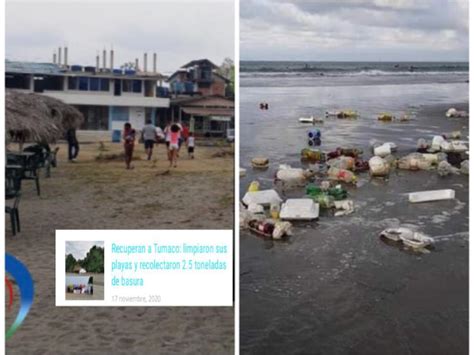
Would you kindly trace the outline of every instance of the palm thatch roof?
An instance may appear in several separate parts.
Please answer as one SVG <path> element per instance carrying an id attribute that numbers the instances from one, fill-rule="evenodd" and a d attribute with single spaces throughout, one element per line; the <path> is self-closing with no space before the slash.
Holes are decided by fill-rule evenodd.
<path id="1" fill-rule="evenodd" d="M 6 90 L 5 101 L 5 129 L 7 142 L 14 140 L 42 142 L 53 142 L 63 137 L 67 129 L 79 127 L 84 118 L 81 112 L 75 108 L 62 102 L 62 101 L 43 95 L 31 93 L 25 93 L 13 90 Z"/>

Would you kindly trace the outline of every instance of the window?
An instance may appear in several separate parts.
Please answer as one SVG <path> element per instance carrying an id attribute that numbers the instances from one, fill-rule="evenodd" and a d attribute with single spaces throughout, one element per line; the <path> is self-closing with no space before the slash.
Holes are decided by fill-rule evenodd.
<path id="1" fill-rule="evenodd" d="M 130 80 L 122 80 L 122 92 L 131 92 L 132 90 L 132 81 Z"/>
<path id="2" fill-rule="evenodd" d="M 100 79 L 100 91 L 109 91 L 109 79 L 105 78 L 101 78 L 103 79 Z"/>
<path id="3" fill-rule="evenodd" d="M 29 89 L 30 87 L 30 80 L 28 76 L 19 74 L 20 75 L 12 74 L 6 74 L 5 77 L 6 83 L 6 87 L 8 88 L 25 89 Z"/>
<path id="4" fill-rule="evenodd" d="M 145 123 L 147 120 L 151 120 L 155 125 L 156 121 L 155 118 L 153 114 L 154 114 L 154 109 L 152 108 L 147 107 L 146 109 L 145 107 Z"/>
<path id="5" fill-rule="evenodd" d="M 106 106 L 87 106 L 79 105 L 75 107 L 84 115 L 84 120 L 81 126 L 81 129 L 88 130 L 109 130 L 109 108 Z"/>
<path id="6" fill-rule="evenodd" d="M 97 78 L 90 78 L 89 85 L 90 92 L 91 91 L 99 91 L 99 79 Z"/>
<path id="7" fill-rule="evenodd" d="M 110 106 L 110 113 L 113 121 L 120 121 L 127 122 L 129 119 L 129 109 L 128 107 Z"/>
<path id="8" fill-rule="evenodd" d="M 82 91 L 87 91 L 88 89 L 88 78 L 86 77 L 79 77 L 79 90 Z"/>
<path id="9" fill-rule="evenodd" d="M 68 77 L 68 89 L 71 90 L 77 90 L 78 86 L 78 79 L 75 77 Z"/>
<path id="10" fill-rule="evenodd" d="M 140 80 L 133 80 L 133 92 L 136 93 L 141 93 L 142 85 L 142 81 Z"/>

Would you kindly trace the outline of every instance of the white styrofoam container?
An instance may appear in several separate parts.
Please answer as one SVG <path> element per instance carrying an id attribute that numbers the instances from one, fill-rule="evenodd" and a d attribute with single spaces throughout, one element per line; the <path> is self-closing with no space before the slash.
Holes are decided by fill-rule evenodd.
<path id="1" fill-rule="evenodd" d="M 319 217 L 319 204 L 315 203 L 312 199 L 303 198 L 301 199 L 288 199 L 282 206 L 280 213 L 280 219 L 285 220 L 310 220 L 315 219 Z"/>
<path id="2" fill-rule="evenodd" d="M 455 197 L 455 191 L 451 189 L 445 189 L 443 190 L 436 190 L 417 192 L 409 193 L 409 202 L 413 203 L 425 202 L 452 199 L 456 198 Z"/>
<path id="3" fill-rule="evenodd" d="M 251 204 L 255 204 L 265 206 L 269 206 L 272 204 L 281 204 L 282 200 L 276 191 L 272 189 L 268 190 L 264 190 L 252 192 L 247 192 L 244 196 L 242 200 L 243 203 L 248 206 Z"/>
<path id="4" fill-rule="evenodd" d="M 378 156 L 383 158 L 384 157 L 390 154 L 391 154 L 391 146 L 387 143 L 385 143 L 382 145 L 374 148 L 374 155 Z"/>

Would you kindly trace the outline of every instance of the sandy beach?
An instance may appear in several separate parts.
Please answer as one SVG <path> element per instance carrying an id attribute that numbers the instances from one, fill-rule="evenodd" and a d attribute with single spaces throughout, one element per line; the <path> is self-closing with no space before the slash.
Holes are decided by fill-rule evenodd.
<path id="1" fill-rule="evenodd" d="M 67 163 L 66 158 L 67 147 L 61 143 L 58 157 L 59 165 L 48 179 L 41 178 L 41 196 L 37 197 L 33 182 L 27 180 L 22 187 L 22 198 L 20 203 L 21 233 L 12 236 L 9 222 L 6 218 L 6 251 L 19 258 L 31 271 L 35 284 L 35 299 L 29 314 L 19 330 L 7 343 L 7 353 L 16 354 L 101 354 L 108 353 L 139 354 L 158 353 L 168 354 L 177 353 L 184 354 L 207 353 L 232 354 L 234 345 L 234 308 L 168 308 L 148 307 L 72 308 L 55 307 L 55 229 L 230 229 L 233 224 L 233 155 L 231 147 L 224 145 L 213 147 L 200 147 L 198 141 L 195 160 L 188 159 L 183 149 L 177 168 L 168 170 L 164 145 L 159 146 L 152 161 L 145 161 L 143 146 L 136 144 L 134 170 L 126 170 L 122 160 L 103 160 L 104 156 L 121 154 L 121 144 L 82 144 L 77 163 Z M 18 311 L 18 302 L 14 302 L 14 308 L 6 310 L 6 325 L 11 324 Z"/>

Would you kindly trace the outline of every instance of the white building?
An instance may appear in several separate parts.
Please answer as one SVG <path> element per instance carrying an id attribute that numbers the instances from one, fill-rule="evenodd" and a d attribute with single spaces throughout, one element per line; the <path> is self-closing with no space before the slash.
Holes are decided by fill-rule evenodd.
<path id="1" fill-rule="evenodd" d="M 146 66 L 146 54 L 144 60 L 144 67 L 142 71 L 113 69 L 113 50 L 110 54 L 110 64 L 107 68 L 104 50 L 103 65 L 99 66 L 99 56 L 97 56 L 97 66 L 67 65 L 67 56 L 63 63 L 35 63 L 6 61 L 6 88 L 43 94 L 53 97 L 76 107 L 83 113 L 85 120 L 81 129 L 93 131 L 105 131 L 122 130 L 125 122 L 130 122 L 135 129 L 141 129 L 149 117 L 154 123 L 163 125 L 168 119 L 170 102 L 167 90 L 161 85 L 165 77 L 156 71 L 156 54 L 153 58 L 153 70 L 148 72 Z"/>

